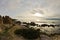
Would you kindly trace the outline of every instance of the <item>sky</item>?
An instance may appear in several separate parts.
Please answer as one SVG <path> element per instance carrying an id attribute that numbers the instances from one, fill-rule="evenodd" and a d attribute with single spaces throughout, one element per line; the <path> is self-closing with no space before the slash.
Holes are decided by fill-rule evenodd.
<path id="1" fill-rule="evenodd" d="M 7 15 L 13 18 L 14 18 L 18 19 L 22 21 L 26 21 L 30 20 L 31 21 L 43 20 L 47 19 L 45 20 L 57 20 L 58 23 L 60 19 L 60 0 L 0 0 L 0 15 Z M 33 16 L 35 13 L 39 13 L 43 15 L 45 17 L 43 17 L 39 16 L 41 17 Z"/>

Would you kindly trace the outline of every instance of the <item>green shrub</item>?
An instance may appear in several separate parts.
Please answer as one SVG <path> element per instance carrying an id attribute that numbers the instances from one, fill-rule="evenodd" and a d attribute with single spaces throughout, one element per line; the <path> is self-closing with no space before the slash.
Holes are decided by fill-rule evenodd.
<path id="1" fill-rule="evenodd" d="M 20 35 L 27 39 L 35 39 L 39 37 L 40 36 L 40 32 L 38 30 L 30 29 L 18 29 L 17 31 L 16 29 L 14 33 L 19 36 Z"/>

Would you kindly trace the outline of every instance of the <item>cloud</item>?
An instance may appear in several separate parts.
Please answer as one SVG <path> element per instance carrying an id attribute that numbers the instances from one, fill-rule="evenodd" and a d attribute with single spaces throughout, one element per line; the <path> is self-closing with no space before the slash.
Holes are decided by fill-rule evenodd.
<path id="1" fill-rule="evenodd" d="M 60 18 L 46 18 L 46 20 L 60 20 Z"/>
<path id="2" fill-rule="evenodd" d="M 21 13 L 25 13 L 27 11 L 33 10 L 31 11 L 35 10 L 33 9 L 38 10 L 39 9 L 43 11 L 44 15 L 51 17 L 60 17 L 60 10 L 59 12 L 60 8 L 59 5 L 60 7 L 59 3 L 60 4 L 59 0 L 32 0 L 34 1 L 30 0 L 29 1 L 27 0 L 23 1 L 25 0 L 21 1 L 21 8 L 23 9 L 20 9 L 24 12 Z"/>
<path id="3" fill-rule="evenodd" d="M 12 17 L 16 18 L 16 16 L 28 16 L 26 15 L 31 16 L 32 16 L 32 13 L 36 12 L 40 12 L 44 15 L 49 18 L 60 18 L 60 0 L 0 0 L 0 13 L 1 15 L 5 15 L 14 16 Z M 37 11 L 34 11 L 35 10 Z M 38 17 L 38 19 L 39 19 L 39 18 Z"/>

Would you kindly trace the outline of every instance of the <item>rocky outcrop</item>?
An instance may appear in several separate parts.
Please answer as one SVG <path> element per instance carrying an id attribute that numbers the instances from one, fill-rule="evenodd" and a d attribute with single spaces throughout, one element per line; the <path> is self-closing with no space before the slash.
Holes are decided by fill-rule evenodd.
<path id="1" fill-rule="evenodd" d="M 3 24 L 3 19 L 1 15 L 0 16 L 0 24 Z"/>
<path id="2" fill-rule="evenodd" d="M 3 23 L 6 24 L 12 24 L 13 23 L 12 18 L 8 17 L 10 16 L 6 16 L 4 17 L 3 18 Z"/>
<path id="3" fill-rule="evenodd" d="M 13 24 L 13 22 L 12 18 L 11 18 L 8 16 L 1 16 L 0 14 L 0 24 Z"/>

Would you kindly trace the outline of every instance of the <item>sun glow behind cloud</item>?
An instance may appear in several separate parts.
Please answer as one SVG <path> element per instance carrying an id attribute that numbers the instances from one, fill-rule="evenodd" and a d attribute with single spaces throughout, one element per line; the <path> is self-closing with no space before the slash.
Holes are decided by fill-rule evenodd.
<path id="1" fill-rule="evenodd" d="M 41 17 L 44 18 L 45 17 L 52 18 L 58 18 L 59 20 L 60 16 L 60 0 L 0 0 L 0 14 L 2 15 L 6 15 L 10 16 L 14 18 L 16 18 L 18 17 L 16 16 L 21 16 L 17 18 L 20 19 L 23 19 L 25 22 L 25 19 L 29 20 L 33 20 L 34 21 L 39 19 L 40 20 L 41 20 Z M 31 11 L 35 10 L 35 8 L 37 12 L 34 12 L 34 14 L 31 13 Z M 35 17 L 33 17 L 30 15 L 35 15 Z M 41 12 L 41 9 L 43 13 L 39 13 Z M 22 15 L 24 18 L 21 17 Z M 25 17 L 26 15 L 26 19 Z M 30 17 L 29 18 L 29 16 L 30 16 Z M 50 20 L 50 19 L 49 18 L 49 20 Z M 55 20 L 56 19 L 54 19 L 54 20 Z M 40 18 L 39 18 L 39 17 L 40 17 Z"/>
<path id="2" fill-rule="evenodd" d="M 39 17 L 44 17 L 44 15 L 40 13 L 39 14 L 38 12 L 33 15 Z"/>

